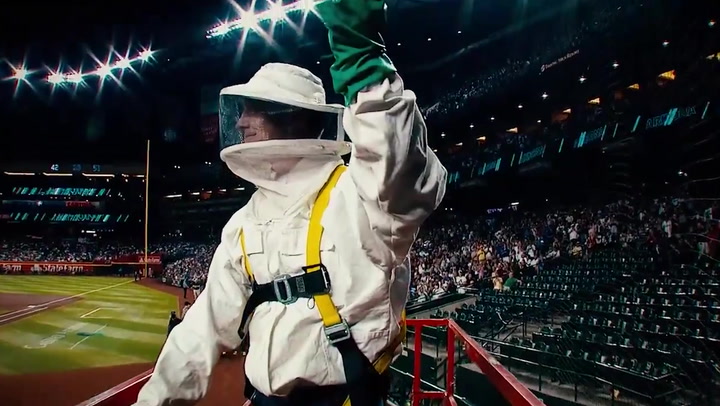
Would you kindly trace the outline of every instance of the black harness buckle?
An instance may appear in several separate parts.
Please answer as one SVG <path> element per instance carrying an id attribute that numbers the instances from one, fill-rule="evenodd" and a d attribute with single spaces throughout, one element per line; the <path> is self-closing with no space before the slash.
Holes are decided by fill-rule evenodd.
<path id="1" fill-rule="evenodd" d="M 332 345 L 336 345 L 347 340 L 352 339 L 350 328 L 347 322 L 343 318 L 340 323 L 326 327 L 324 328 L 324 332 L 328 340 Z"/>
<path id="2" fill-rule="evenodd" d="M 272 281 L 274 293 L 277 301 L 282 304 L 286 305 L 294 303 L 298 300 L 297 296 L 293 295 L 292 290 L 290 284 L 290 279 L 295 278 L 287 274 L 285 274 L 280 276 Z"/>
<path id="3" fill-rule="evenodd" d="M 314 272 L 320 272 L 322 276 L 324 284 L 324 290 L 320 293 L 324 293 L 328 294 L 331 293 L 331 283 L 329 274 L 327 269 L 324 264 L 320 263 L 321 264 L 310 265 L 302 267 L 302 269 L 306 274 L 312 269 L 319 268 L 319 270 Z"/>

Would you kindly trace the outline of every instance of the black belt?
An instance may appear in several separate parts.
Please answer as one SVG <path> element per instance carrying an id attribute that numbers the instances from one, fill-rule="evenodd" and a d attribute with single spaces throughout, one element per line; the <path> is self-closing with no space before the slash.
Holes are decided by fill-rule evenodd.
<path id="1" fill-rule="evenodd" d="M 331 288 L 329 275 L 324 265 L 319 265 L 320 270 L 309 273 L 307 272 L 295 276 L 283 275 L 269 283 L 263 284 L 253 283 L 252 292 L 245 307 L 242 317 L 239 332 L 240 336 L 243 337 L 246 323 L 250 316 L 256 309 L 260 305 L 267 302 L 277 302 L 287 305 L 294 303 L 300 298 L 311 298 L 315 295 L 330 293 Z M 303 271 L 318 267 L 318 265 L 315 266 L 303 267 Z"/>
<path id="2" fill-rule="evenodd" d="M 331 287 L 329 275 L 325 266 L 321 264 L 302 267 L 305 273 L 294 276 L 283 275 L 267 284 L 253 284 L 252 292 L 245 307 L 238 332 L 244 339 L 246 322 L 258 306 L 266 302 L 277 302 L 287 305 L 294 303 L 300 298 L 311 298 L 315 295 L 330 293 Z M 371 363 L 358 347 L 351 335 L 350 328 L 346 322 L 325 330 L 328 341 L 337 348 L 341 355 L 350 399 L 353 406 L 362 406 L 378 403 L 378 390 L 384 386 L 379 384 L 380 376 Z M 247 378 L 245 396 L 249 398 L 255 392 Z M 319 268 L 319 270 L 308 273 L 308 269 Z"/>

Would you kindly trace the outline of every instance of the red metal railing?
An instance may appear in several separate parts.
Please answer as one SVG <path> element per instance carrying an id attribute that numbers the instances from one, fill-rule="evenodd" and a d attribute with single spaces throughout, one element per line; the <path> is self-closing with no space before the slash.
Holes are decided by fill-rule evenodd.
<path id="1" fill-rule="evenodd" d="M 541 401 L 498 362 L 493 356 L 488 353 L 457 324 L 453 320 L 441 319 L 407 319 L 408 326 L 414 328 L 414 364 L 412 394 L 412 406 L 419 406 L 422 399 L 442 399 L 445 406 L 457 406 L 454 394 L 456 340 L 461 341 L 465 352 L 471 361 L 477 365 L 490 382 L 507 401 L 511 406 L 533 406 L 544 405 Z M 422 327 L 447 327 L 447 361 L 445 392 L 434 391 L 422 392 L 421 385 Z"/>
<path id="2" fill-rule="evenodd" d="M 140 390 L 145 384 L 153 373 L 151 369 L 116 386 L 82 403 L 77 406 L 129 406 L 136 402 Z"/>
<path id="3" fill-rule="evenodd" d="M 422 399 L 442 399 L 445 406 L 457 406 L 454 396 L 456 342 L 460 341 L 465 352 L 471 361 L 477 365 L 490 382 L 507 401 L 512 406 L 539 406 L 544 404 L 498 362 L 493 356 L 488 353 L 459 326 L 453 320 L 439 319 L 407 319 L 407 325 L 414 328 L 414 348 L 412 398 L 412 406 L 419 406 Z M 447 327 L 447 363 L 445 391 L 421 391 L 421 385 L 422 327 Z M 77 406 L 128 406 L 134 403 L 140 390 L 150 377 L 152 369 L 115 387 Z M 245 402 L 245 406 L 249 406 L 249 402 Z"/>

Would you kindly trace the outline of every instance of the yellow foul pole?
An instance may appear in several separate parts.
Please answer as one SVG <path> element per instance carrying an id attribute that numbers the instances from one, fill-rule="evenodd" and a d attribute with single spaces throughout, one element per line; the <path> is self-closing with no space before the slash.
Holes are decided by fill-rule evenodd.
<path id="1" fill-rule="evenodd" d="M 149 241 L 148 232 L 149 210 L 149 181 L 150 159 L 150 140 L 147 140 L 146 158 L 145 179 L 145 210 L 144 233 L 144 242 L 145 246 L 144 251 L 144 277 L 148 277 L 148 257 Z"/>

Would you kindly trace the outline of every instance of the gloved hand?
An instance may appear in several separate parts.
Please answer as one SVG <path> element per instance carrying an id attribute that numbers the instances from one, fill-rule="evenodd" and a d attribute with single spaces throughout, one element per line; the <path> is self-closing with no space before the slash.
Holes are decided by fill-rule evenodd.
<path id="1" fill-rule="evenodd" d="M 316 5 L 316 12 L 329 30 L 329 41 L 335 60 L 331 68 L 331 73 L 335 91 L 343 95 L 347 105 L 351 104 L 359 91 L 366 87 L 380 82 L 389 76 L 395 73 L 395 68 L 386 53 L 386 49 L 381 34 L 385 27 L 386 21 L 386 6 L 384 0 L 328 0 Z"/>

